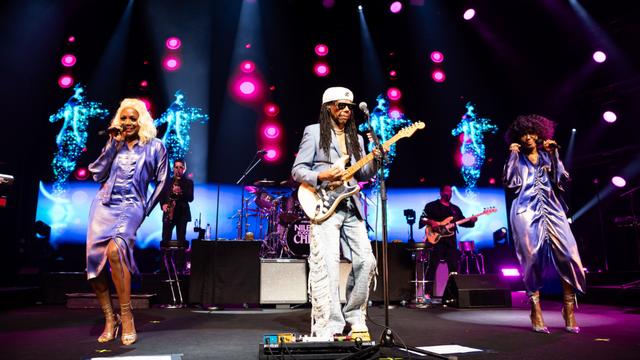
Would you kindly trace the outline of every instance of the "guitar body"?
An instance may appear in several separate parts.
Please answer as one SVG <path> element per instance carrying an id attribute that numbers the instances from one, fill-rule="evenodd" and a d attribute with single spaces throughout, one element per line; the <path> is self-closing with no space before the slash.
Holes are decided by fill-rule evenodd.
<path id="1" fill-rule="evenodd" d="M 434 230 L 431 226 L 427 225 L 425 232 L 426 232 L 425 240 L 431 244 L 435 244 L 443 237 L 448 237 L 454 234 L 446 227 L 453 219 L 452 215 L 444 220 L 438 223 L 440 227 L 441 226 L 445 226 L 445 231 L 441 232 L 440 233 Z"/>
<path id="2" fill-rule="evenodd" d="M 301 207 L 307 216 L 314 222 L 321 222 L 328 218 L 335 210 L 342 200 L 358 192 L 360 189 L 357 184 L 351 186 L 344 180 L 340 186 L 330 188 L 326 187 L 321 187 L 317 190 L 311 185 L 304 183 L 301 184 L 298 190 L 298 198 Z M 336 161 L 331 168 L 339 168 L 343 170 L 349 157 L 345 155 Z"/>

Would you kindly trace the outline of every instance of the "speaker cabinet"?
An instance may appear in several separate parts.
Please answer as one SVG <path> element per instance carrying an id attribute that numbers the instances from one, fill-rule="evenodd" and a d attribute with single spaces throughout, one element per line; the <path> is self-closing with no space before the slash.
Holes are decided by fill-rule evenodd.
<path id="1" fill-rule="evenodd" d="M 260 304 L 303 304 L 307 302 L 307 262 L 303 259 L 262 259 L 260 266 Z"/>
<path id="2" fill-rule="evenodd" d="M 443 304 L 450 306 L 461 308 L 507 307 L 511 307 L 511 294 L 510 287 L 502 281 L 499 275 L 495 274 L 475 274 L 463 275 L 450 275 L 443 297 Z"/>

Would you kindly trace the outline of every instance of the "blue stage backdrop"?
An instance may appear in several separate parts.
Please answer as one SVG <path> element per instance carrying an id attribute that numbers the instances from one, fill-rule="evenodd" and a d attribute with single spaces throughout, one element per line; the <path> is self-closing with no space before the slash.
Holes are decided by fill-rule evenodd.
<path id="1" fill-rule="evenodd" d="M 52 184 L 40 184 L 40 188 L 36 218 L 51 226 L 51 245 L 55 247 L 60 244 L 71 243 L 81 244 L 85 242 L 89 208 L 98 188 L 98 184 L 91 182 L 71 182 L 62 198 L 51 195 Z M 216 232 L 216 216 L 218 239 L 236 239 L 238 232 L 238 217 L 242 195 L 242 187 L 233 185 L 204 184 L 195 186 L 194 200 L 191 207 L 194 220 L 201 218 L 203 228 L 209 223 L 212 228 L 212 238 Z M 485 188 L 477 189 L 474 197 L 466 197 L 464 192 L 454 188 L 453 202 L 460 206 L 466 217 L 482 212 L 485 208 L 493 206 L 497 208 L 497 212 L 481 217 L 474 228 L 460 228 L 458 240 L 475 240 L 477 248 L 493 247 L 493 232 L 507 225 L 504 191 L 499 188 Z M 416 213 L 416 223 L 413 227 L 415 241 L 421 241 L 425 232 L 417 227 L 420 215 L 426 203 L 439 198 L 439 190 L 435 188 L 390 188 L 388 192 L 388 226 L 389 240 L 407 241 L 409 237 L 409 226 L 404 214 L 404 209 L 413 209 Z M 270 231 L 267 217 L 269 204 L 281 202 L 284 209 L 292 190 L 284 189 L 270 189 L 268 193 L 262 195 L 261 207 L 257 205 L 255 199 L 261 195 L 245 191 L 244 196 L 249 201 L 245 231 L 253 232 L 256 239 L 264 238 Z M 138 233 L 137 246 L 141 248 L 159 247 L 161 232 L 161 212 L 158 206 L 144 222 Z M 369 236 L 373 240 L 382 238 L 381 215 L 377 210 L 378 198 L 372 190 L 364 190 L 362 196 L 366 197 L 367 209 L 367 219 L 370 226 Z M 195 238 L 196 234 L 192 232 L 194 223 L 190 222 L 188 229 L 187 238 Z"/>

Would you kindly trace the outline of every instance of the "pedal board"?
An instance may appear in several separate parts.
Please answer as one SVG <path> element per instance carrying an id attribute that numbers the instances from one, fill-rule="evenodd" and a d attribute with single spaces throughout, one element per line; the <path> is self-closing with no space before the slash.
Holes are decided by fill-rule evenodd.
<path id="1" fill-rule="evenodd" d="M 330 341 L 308 342 L 280 342 L 272 343 L 260 343 L 259 348 L 259 359 L 280 359 L 284 357 L 288 358 L 303 359 L 338 359 L 357 352 L 368 349 L 376 345 L 374 341 Z"/>

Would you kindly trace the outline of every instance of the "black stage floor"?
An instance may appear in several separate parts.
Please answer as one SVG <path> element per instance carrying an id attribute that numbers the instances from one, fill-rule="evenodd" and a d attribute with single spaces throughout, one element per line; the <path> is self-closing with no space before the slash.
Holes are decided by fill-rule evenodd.
<path id="1" fill-rule="evenodd" d="M 258 359 L 258 345 L 263 335 L 280 332 L 309 333 L 310 308 L 289 310 L 267 309 L 230 310 L 211 312 L 194 309 L 168 309 L 154 308 L 134 311 L 139 338 L 136 344 L 126 347 L 115 341 L 102 346 L 95 341 L 102 329 L 103 323 L 100 309 L 73 310 L 60 306 L 43 305 L 0 311 L 0 359 L 86 359 L 99 357 L 167 355 L 175 354 L 174 359 Z M 390 325 L 398 336 L 410 346 L 425 346 L 453 344 L 476 348 L 483 351 L 456 355 L 460 359 L 640 359 L 640 309 L 588 304 L 580 304 L 577 317 L 582 332 L 576 335 L 563 331 L 559 301 L 543 301 L 545 319 L 553 334 L 547 335 L 534 333 L 530 330 L 527 305 L 522 293 L 514 293 L 513 309 L 465 309 L 443 308 L 414 309 L 399 307 L 390 309 Z M 373 306 L 369 311 L 371 320 L 377 323 L 384 323 L 384 309 Z M 369 325 L 373 336 L 378 339 L 382 329 L 370 321 Z"/>

